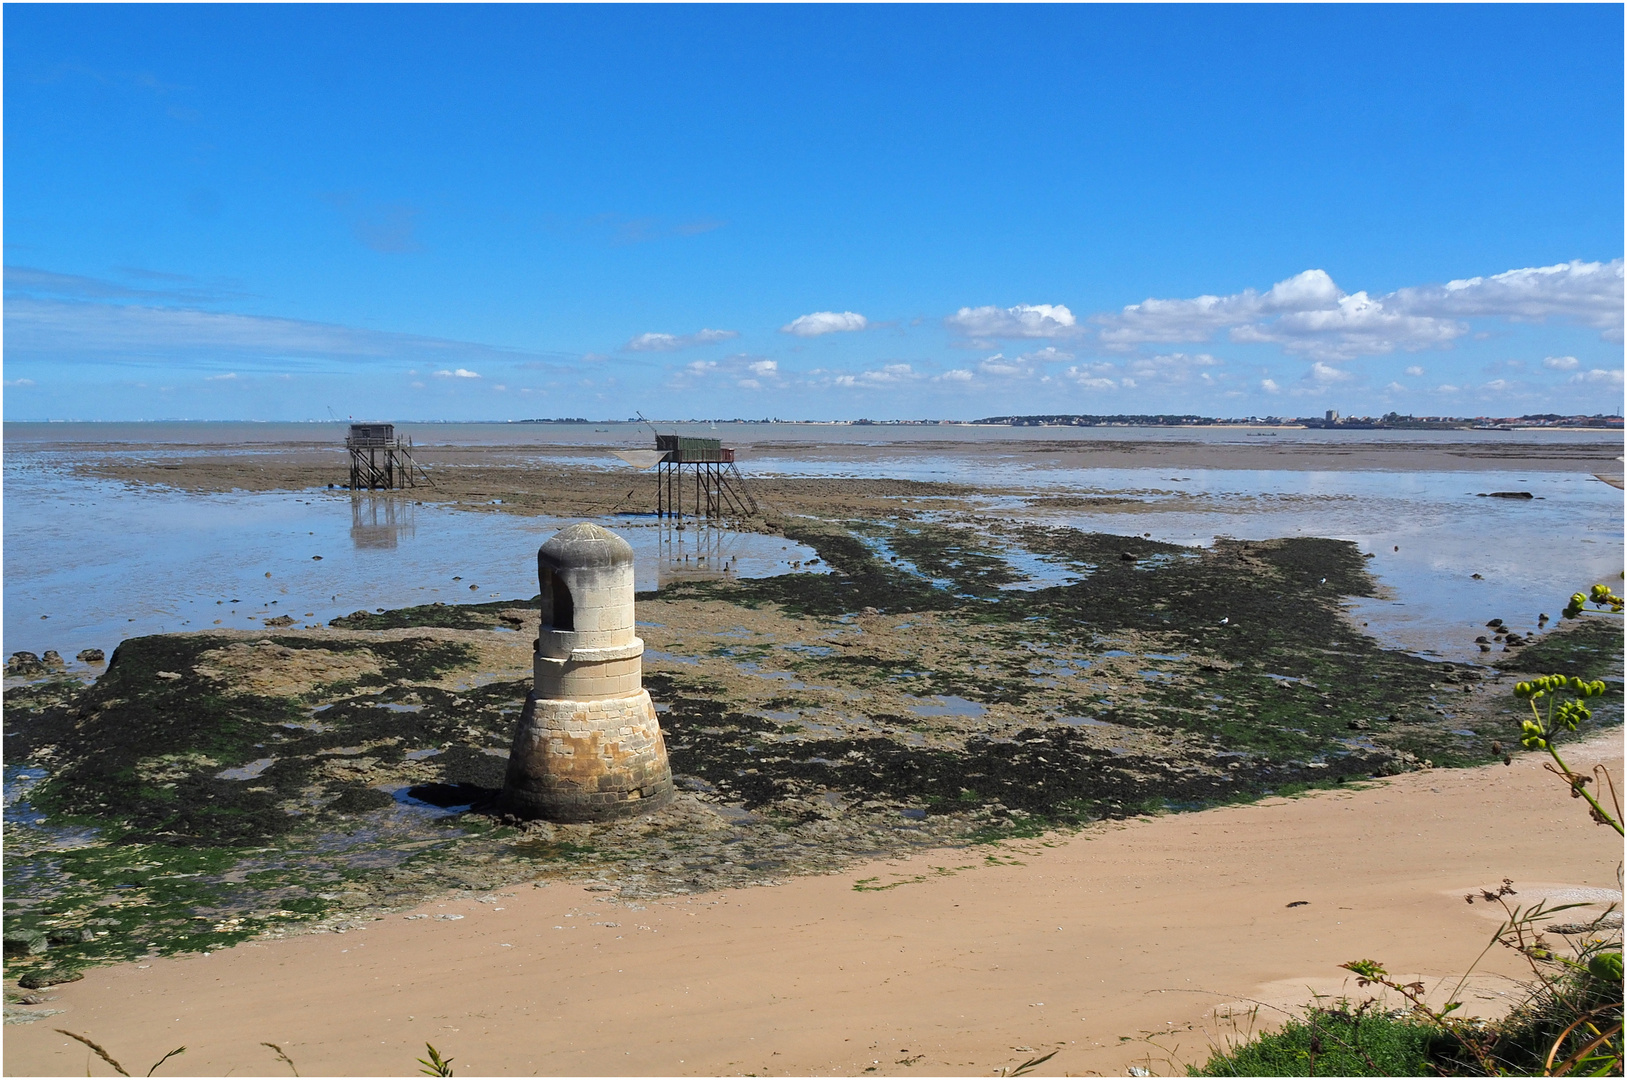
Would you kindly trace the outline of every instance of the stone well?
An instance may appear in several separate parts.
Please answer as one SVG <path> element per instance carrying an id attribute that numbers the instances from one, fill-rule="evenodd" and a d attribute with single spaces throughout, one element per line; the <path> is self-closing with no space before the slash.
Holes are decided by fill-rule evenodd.
<path id="1" fill-rule="evenodd" d="M 665 746 L 650 696 L 641 685 L 642 640 L 634 634 L 634 556 L 629 544 L 611 531 L 584 521 L 561 530 L 537 551 L 542 625 L 534 648 L 534 684 L 518 723 L 499 806 L 515 816 L 571 823 L 605 821 L 655 810 L 671 801 L 674 789 Z"/>

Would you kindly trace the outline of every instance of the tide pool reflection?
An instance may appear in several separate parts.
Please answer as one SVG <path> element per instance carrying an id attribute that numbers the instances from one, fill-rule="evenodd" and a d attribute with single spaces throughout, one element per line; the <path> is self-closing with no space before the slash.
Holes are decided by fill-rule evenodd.
<path id="1" fill-rule="evenodd" d="M 789 571 L 828 572 L 810 549 L 774 536 L 692 524 L 687 527 L 661 526 L 658 537 L 657 587 L 690 580 L 732 580 L 740 576 L 759 577 Z"/>
<path id="2" fill-rule="evenodd" d="M 388 494 L 356 492 L 351 495 L 352 520 L 350 534 L 353 545 L 356 549 L 391 550 L 397 548 L 399 538 L 404 535 L 409 538 L 415 535 L 414 505 L 411 500 Z"/>

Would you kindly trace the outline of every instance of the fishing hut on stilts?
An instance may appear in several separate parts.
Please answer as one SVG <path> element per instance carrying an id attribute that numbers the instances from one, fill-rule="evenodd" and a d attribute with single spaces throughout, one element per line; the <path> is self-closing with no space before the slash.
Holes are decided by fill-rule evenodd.
<path id="1" fill-rule="evenodd" d="M 377 423 L 373 424 L 351 424 L 345 444 L 349 455 L 349 489 L 353 491 L 364 490 L 392 490 L 416 487 L 420 475 L 427 481 L 428 477 L 412 458 L 412 438 L 400 439 L 395 434 L 393 424 Z"/>
<path id="2" fill-rule="evenodd" d="M 693 474 L 693 493 L 688 505 L 691 516 L 701 518 L 745 517 L 759 512 L 758 505 L 735 461 L 735 449 L 721 446 L 721 440 L 657 434 L 655 450 L 661 455 L 657 462 L 657 517 L 675 519 L 681 523 L 685 513 L 686 489 L 691 487 L 684 470 Z"/>

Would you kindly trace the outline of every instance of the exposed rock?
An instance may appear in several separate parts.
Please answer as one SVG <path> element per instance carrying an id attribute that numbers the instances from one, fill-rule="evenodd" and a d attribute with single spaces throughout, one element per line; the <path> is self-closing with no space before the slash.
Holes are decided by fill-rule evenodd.
<path id="1" fill-rule="evenodd" d="M 48 950 L 48 938 L 43 932 L 36 930 L 7 931 L 3 937 L 3 950 L 5 956 L 39 955 Z"/>
<path id="2" fill-rule="evenodd" d="M 41 661 L 44 666 L 51 669 L 60 670 L 65 668 L 65 662 L 59 653 L 55 650 L 46 650 L 41 657 Z"/>
<path id="3" fill-rule="evenodd" d="M 39 656 L 30 652 L 20 651 L 13 654 L 6 663 L 6 675 L 32 677 L 46 674 L 47 670 Z"/>
<path id="4" fill-rule="evenodd" d="M 263 620 L 266 626 L 271 627 L 285 627 L 293 625 L 295 621 L 291 616 L 283 615 Z"/>
<path id="5" fill-rule="evenodd" d="M 96 648 L 88 648 L 80 651 L 77 655 L 77 659 L 82 662 L 87 663 L 99 664 L 104 662 L 105 656 L 103 650 Z"/>
<path id="6" fill-rule="evenodd" d="M 22 977 L 17 985 L 25 989 L 39 989 L 51 986 L 78 981 L 84 978 L 83 972 L 78 970 L 48 970 L 31 973 Z"/>
<path id="7" fill-rule="evenodd" d="M 322 686 L 344 681 L 359 682 L 366 677 L 381 677 L 381 669 L 376 656 L 366 648 L 340 652 L 319 648 L 291 649 L 268 641 L 253 644 L 241 642 L 202 653 L 193 669 L 196 674 L 261 696 L 300 696 Z"/>

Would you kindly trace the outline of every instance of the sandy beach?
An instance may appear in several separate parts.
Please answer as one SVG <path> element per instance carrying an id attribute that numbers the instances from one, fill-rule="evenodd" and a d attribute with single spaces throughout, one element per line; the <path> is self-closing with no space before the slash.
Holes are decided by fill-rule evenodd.
<path id="1" fill-rule="evenodd" d="M 1463 893 L 1513 877 L 1521 901 L 1615 891 L 1620 843 L 1585 817 L 1533 754 L 1505 766 L 1417 772 L 1352 790 L 1103 825 L 1039 841 L 937 851 L 784 884 L 629 905 L 610 894 L 564 884 L 460 895 L 353 930 L 100 969 L 50 992 L 57 1016 L 7 1031 L 7 1075 L 75 1074 L 86 1067 L 86 1048 L 54 1031 L 61 1026 L 99 1042 L 130 1068 L 185 1043 L 166 1075 L 276 1074 L 284 1068 L 261 1042 L 276 1042 L 307 1076 L 405 1074 L 430 1041 L 464 1074 L 983 1075 L 1057 1049 L 1038 1073 L 1123 1075 L 1133 1063 L 1169 1076 L 1238 1026 L 1215 1017 L 1229 1003 L 1305 1004 L 1312 993 L 1356 993 L 1336 965 L 1368 956 L 1433 983 L 1460 975 L 1496 929 L 1491 908 L 1464 904 Z M 1475 1012 L 1496 1013 L 1522 966 L 1502 949 L 1489 955 L 1466 1001 Z M 1572 764 L 1622 766 L 1619 730 L 1572 749 Z"/>

